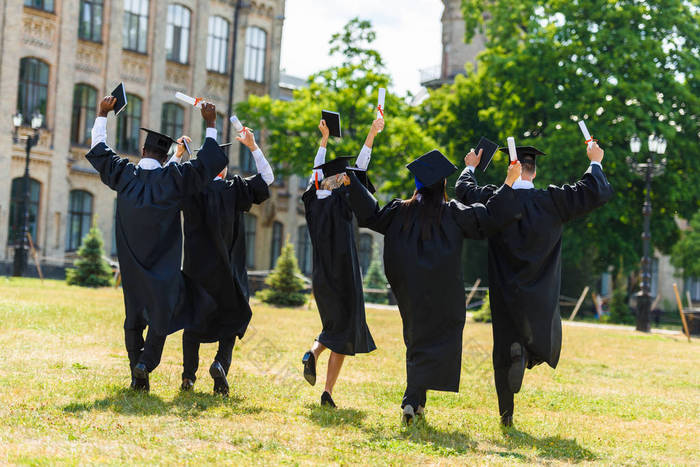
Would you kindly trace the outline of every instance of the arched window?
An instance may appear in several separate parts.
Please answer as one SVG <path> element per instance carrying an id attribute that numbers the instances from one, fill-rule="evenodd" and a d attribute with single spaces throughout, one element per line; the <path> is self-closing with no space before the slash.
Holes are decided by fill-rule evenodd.
<path id="1" fill-rule="evenodd" d="M 167 59 L 185 64 L 188 63 L 190 25 L 190 20 L 191 14 L 189 9 L 179 4 L 171 4 L 168 6 L 166 36 L 166 53 Z"/>
<path id="2" fill-rule="evenodd" d="M 300 269 L 303 274 L 308 275 L 312 273 L 312 263 L 313 259 L 312 254 L 312 246 L 310 236 L 306 225 L 302 225 L 298 227 L 297 238 L 297 257 Z"/>
<path id="3" fill-rule="evenodd" d="M 128 104 L 117 120 L 117 124 L 116 147 L 118 151 L 130 154 L 138 154 L 140 151 L 139 143 L 140 137 L 140 131 L 142 116 L 142 99 L 135 95 L 127 94 L 127 100 Z"/>
<path id="4" fill-rule="evenodd" d="M 184 120 L 184 110 L 180 105 L 172 103 L 167 103 L 163 105 L 162 111 L 161 132 L 175 139 L 179 138 L 183 134 Z"/>
<path id="5" fill-rule="evenodd" d="M 359 235 L 359 246 L 358 250 L 359 262 L 360 266 L 363 276 L 366 275 L 368 269 L 370 265 L 372 258 L 373 241 L 371 234 L 365 233 Z"/>
<path id="6" fill-rule="evenodd" d="M 88 232 L 91 226 L 92 219 L 93 197 L 89 192 L 81 190 L 71 190 L 69 198 L 68 219 L 66 239 L 66 251 L 74 251 L 78 249 L 81 243 L 82 239 Z"/>
<path id="7" fill-rule="evenodd" d="M 103 9 L 104 0 L 81 0 L 80 4 L 79 19 L 79 29 L 78 34 L 80 39 L 97 42 L 101 42 L 102 38 L 102 31 Z"/>
<path id="8" fill-rule="evenodd" d="M 73 106 L 71 132 L 71 143 L 79 145 L 89 145 L 91 140 L 91 129 L 96 116 L 97 94 L 97 90 L 91 86 L 84 84 L 78 84 L 74 86 Z"/>
<path id="9" fill-rule="evenodd" d="M 256 226 L 257 217 L 249 213 L 244 213 L 244 227 L 245 231 L 246 253 L 246 264 L 248 268 L 253 269 L 255 268 L 255 248 Z"/>
<path id="10" fill-rule="evenodd" d="M 281 252 L 283 239 L 283 223 L 275 221 L 272 226 L 271 254 L 270 269 L 273 269 Z"/>
<path id="11" fill-rule="evenodd" d="M 18 243 L 23 233 L 23 217 L 24 213 L 23 204 L 25 194 L 24 177 L 19 177 L 12 180 L 11 188 L 10 211 L 9 228 L 8 243 Z M 37 234 L 37 223 L 39 211 L 39 205 L 41 185 L 39 182 L 33 179 L 29 179 L 29 188 L 28 229 L 32 236 L 34 243 L 38 245 Z"/>
<path id="12" fill-rule="evenodd" d="M 38 9 L 50 12 L 54 12 L 54 0 L 24 0 L 24 5 L 27 6 Z"/>
<path id="13" fill-rule="evenodd" d="M 149 0 L 124 0 L 123 38 L 123 48 L 127 50 L 143 53 L 147 53 L 147 46 L 149 6 Z"/>
<path id="14" fill-rule="evenodd" d="M 228 68 L 228 60 L 229 22 L 225 19 L 219 16 L 210 16 L 209 23 L 207 43 L 207 49 L 206 66 L 208 70 L 214 71 L 220 73 L 226 73 Z"/>
<path id="15" fill-rule="evenodd" d="M 263 83 L 265 79 L 266 43 L 267 32 L 257 27 L 248 27 L 246 34 L 246 50 L 244 66 L 244 75 L 245 79 L 257 82 Z"/>
<path id="16" fill-rule="evenodd" d="M 33 113 L 40 112 L 46 117 L 46 108 L 48 91 L 49 73 L 49 65 L 39 59 L 28 57 L 20 59 L 20 68 L 18 92 L 17 110 L 22 114 L 24 124 L 30 124 Z"/>

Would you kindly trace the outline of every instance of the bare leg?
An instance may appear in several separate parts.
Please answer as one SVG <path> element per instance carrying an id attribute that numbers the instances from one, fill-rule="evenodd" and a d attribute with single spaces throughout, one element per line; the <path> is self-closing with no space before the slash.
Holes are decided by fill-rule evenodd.
<path id="1" fill-rule="evenodd" d="M 326 350 L 326 347 L 318 341 L 314 341 L 314 343 L 311 349 L 312 354 L 313 353 L 314 357 L 317 362 L 321 353 L 325 350 Z"/>
<path id="2" fill-rule="evenodd" d="M 332 395 L 333 388 L 336 382 L 338 377 L 344 361 L 345 355 L 331 352 L 328 363 L 326 383 L 325 386 L 325 391 Z"/>

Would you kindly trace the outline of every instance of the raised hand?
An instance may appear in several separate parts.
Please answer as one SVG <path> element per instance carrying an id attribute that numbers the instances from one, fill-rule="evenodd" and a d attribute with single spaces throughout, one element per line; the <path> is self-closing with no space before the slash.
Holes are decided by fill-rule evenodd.
<path id="1" fill-rule="evenodd" d="M 512 187 L 513 183 L 521 176 L 522 171 L 522 167 L 520 161 L 517 161 L 508 166 L 507 175 L 506 179 L 504 183 L 507 185 Z"/>
<path id="2" fill-rule="evenodd" d="M 592 144 L 587 147 L 587 155 L 590 161 L 595 162 L 601 163 L 603 159 L 604 155 L 604 151 L 598 146 L 597 142 L 593 142 Z"/>
<path id="3" fill-rule="evenodd" d="M 483 148 L 479 150 L 479 154 L 476 154 L 473 148 L 472 148 L 470 152 L 466 155 L 464 159 L 465 163 L 466 166 L 477 167 L 480 162 L 483 152 Z"/>
<path id="4" fill-rule="evenodd" d="M 113 110 L 117 101 L 115 97 L 110 95 L 103 98 L 99 105 L 99 110 L 98 117 L 107 117 L 108 113 Z"/>
<path id="5" fill-rule="evenodd" d="M 201 109 L 201 114 L 208 128 L 216 128 L 216 108 L 214 104 L 207 102 L 203 102 Z"/>
<path id="6" fill-rule="evenodd" d="M 248 147 L 252 151 L 256 150 L 257 145 L 253 131 L 249 128 L 246 127 L 244 131 L 241 136 L 236 137 L 236 140 Z"/>
<path id="7" fill-rule="evenodd" d="M 182 157 L 186 149 L 184 143 L 185 140 L 188 144 L 192 141 L 190 137 L 184 135 L 178 139 L 177 142 L 177 146 L 175 154 L 175 157 L 180 158 Z"/>
<path id="8" fill-rule="evenodd" d="M 371 131 L 375 136 L 384 129 L 384 125 L 385 125 L 384 119 L 380 118 L 375 120 L 374 120 L 371 126 Z"/>

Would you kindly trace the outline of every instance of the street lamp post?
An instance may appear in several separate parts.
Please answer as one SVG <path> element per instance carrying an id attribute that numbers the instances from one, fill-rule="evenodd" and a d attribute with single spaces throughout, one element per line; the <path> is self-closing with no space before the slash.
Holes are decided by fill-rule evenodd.
<path id="1" fill-rule="evenodd" d="M 31 126 L 34 132 L 26 137 L 26 147 L 25 168 L 23 180 L 24 184 L 24 194 L 22 206 L 22 229 L 18 244 L 16 245 L 13 266 L 13 276 L 19 277 L 23 275 L 26 268 L 27 259 L 26 242 L 29 229 L 29 204 L 30 200 L 29 171 L 30 157 L 31 149 L 39 142 L 39 129 L 43 124 L 43 115 L 37 112 L 32 117 L 31 122 Z M 15 128 L 15 142 L 19 141 L 17 134 L 22 122 L 22 115 L 18 113 L 13 117 L 13 121 Z"/>
<path id="2" fill-rule="evenodd" d="M 644 177 L 645 181 L 645 199 L 642 210 L 643 218 L 643 254 L 641 262 L 641 288 L 637 295 L 637 306 L 636 327 L 637 331 L 650 332 L 651 284 L 652 272 L 650 218 L 652 213 L 651 196 L 651 184 L 652 178 L 663 173 L 666 165 L 666 158 L 662 159 L 660 163 L 654 163 L 654 154 L 664 155 L 667 144 L 665 140 L 652 134 L 648 140 L 649 155 L 645 163 L 639 163 L 628 156 L 627 161 L 633 171 Z M 641 149 L 641 140 L 635 135 L 630 141 L 630 149 L 633 154 L 639 153 Z"/>

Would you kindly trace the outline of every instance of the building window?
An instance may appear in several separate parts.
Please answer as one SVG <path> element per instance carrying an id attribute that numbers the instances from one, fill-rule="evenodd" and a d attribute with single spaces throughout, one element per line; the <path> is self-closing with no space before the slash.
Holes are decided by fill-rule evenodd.
<path id="1" fill-rule="evenodd" d="M 142 100 L 137 96 L 131 94 L 127 94 L 127 100 L 128 104 L 117 120 L 117 124 L 116 147 L 118 151 L 129 154 L 138 154 L 140 149 L 139 144 L 142 113 Z"/>
<path id="2" fill-rule="evenodd" d="M 282 247 L 283 235 L 283 224 L 279 222 L 275 221 L 273 224 L 272 229 L 271 256 L 270 269 L 273 269 L 276 265 L 277 260 L 280 255 Z"/>
<path id="3" fill-rule="evenodd" d="M 50 12 L 54 12 L 54 0 L 24 0 L 24 5 L 34 8 Z"/>
<path id="4" fill-rule="evenodd" d="M 370 265 L 372 258 L 373 240 L 371 234 L 364 233 L 359 235 L 359 246 L 358 250 L 359 262 L 361 270 L 363 276 L 366 275 L 368 269 Z"/>
<path id="5" fill-rule="evenodd" d="M 267 35 L 265 31 L 256 27 L 248 27 L 246 35 L 246 49 L 244 67 L 244 75 L 245 79 L 261 83 L 265 81 L 266 40 Z"/>
<path id="6" fill-rule="evenodd" d="M 257 217 L 249 213 L 244 213 L 244 220 L 246 255 L 246 266 L 251 269 L 255 269 L 255 247 L 256 225 Z"/>
<path id="7" fill-rule="evenodd" d="M 49 66 L 44 62 L 35 58 L 22 58 L 20 61 L 20 68 L 18 92 L 17 110 L 22 114 L 24 123 L 28 125 L 31 122 L 32 116 L 36 111 L 46 116 L 46 107 L 48 91 L 49 71 Z"/>
<path id="8" fill-rule="evenodd" d="M 298 187 L 305 190 L 308 188 L 309 184 L 309 177 L 304 175 L 299 175 L 298 178 Z"/>
<path id="9" fill-rule="evenodd" d="M 66 251 L 74 251 L 78 249 L 81 243 L 83 237 L 87 234 L 90 229 L 92 220 L 92 213 L 93 197 L 89 192 L 80 190 L 71 190 L 68 213 L 69 217 L 68 220 L 66 242 Z"/>
<path id="10" fill-rule="evenodd" d="M 97 94 L 97 90 L 89 85 L 81 84 L 77 84 L 74 89 L 74 93 L 71 132 L 71 143 L 78 145 L 89 145 L 91 140 L 91 129 L 96 116 Z"/>
<path id="11" fill-rule="evenodd" d="M 213 16 L 209 18 L 206 65 L 207 69 L 219 73 L 226 73 L 228 66 L 228 51 L 229 29 L 229 24 L 227 20 L 219 16 Z"/>
<path id="12" fill-rule="evenodd" d="M 18 243 L 23 232 L 23 205 L 25 190 L 23 177 L 19 177 L 12 180 L 11 189 L 10 209 L 9 230 L 8 243 Z M 33 179 L 29 179 L 29 188 L 28 229 L 31 235 L 35 245 L 38 244 L 37 237 L 37 223 L 39 210 L 40 190 L 41 186 L 39 182 Z"/>
<path id="13" fill-rule="evenodd" d="M 173 61 L 185 64 L 188 63 L 189 40 L 190 26 L 190 18 L 191 14 L 189 9 L 179 4 L 172 4 L 168 6 L 166 37 L 166 53 L 167 59 Z"/>
<path id="14" fill-rule="evenodd" d="M 239 152 L 239 164 L 241 172 L 248 175 L 252 174 L 257 173 L 257 167 L 254 158 L 250 149 L 246 146 L 241 144 Z M 260 136 L 259 131 L 255 130 L 254 135 L 257 142 Z"/>
<path id="15" fill-rule="evenodd" d="M 172 103 L 167 103 L 163 105 L 162 111 L 161 132 L 175 139 L 179 138 L 182 134 L 184 126 L 184 110 L 180 105 Z"/>
<path id="16" fill-rule="evenodd" d="M 685 291 L 690 292 L 692 302 L 693 301 L 700 301 L 700 278 L 694 277 L 689 277 L 691 278 L 686 278 L 685 283 L 685 288 L 684 286 Z"/>
<path id="17" fill-rule="evenodd" d="M 79 21 L 79 27 L 78 34 L 80 39 L 96 42 L 101 42 L 102 38 L 103 0 L 81 0 L 80 4 Z"/>
<path id="18" fill-rule="evenodd" d="M 217 116 L 216 120 L 215 127 L 217 131 L 219 141 L 220 140 L 224 140 L 223 131 L 223 126 L 225 118 L 224 114 L 218 113 L 217 111 Z M 202 137 L 204 140 L 206 133 L 206 127 L 207 129 L 206 121 L 202 120 Z"/>
<path id="19" fill-rule="evenodd" d="M 308 275 L 312 273 L 312 248 L 311 239 L 306 225 L 298 226 L 297 241 L 297 257 L 300 269 L 303 274 Z"/>
<path id="20" fill-rule="evenodd" d="M 123 46 L 124 49 L 142 53 L 147 53 L 148 18 L 149 0 L 124 0 Z"/>

